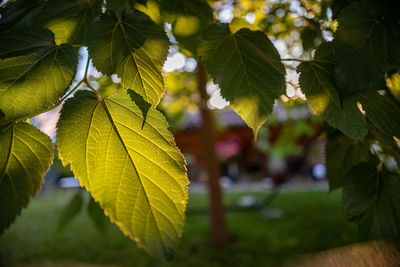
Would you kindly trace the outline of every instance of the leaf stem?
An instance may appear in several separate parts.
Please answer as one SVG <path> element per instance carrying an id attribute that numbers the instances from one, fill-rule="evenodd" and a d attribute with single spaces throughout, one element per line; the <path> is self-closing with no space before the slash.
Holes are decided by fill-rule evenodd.
<path id="1" fill-rule="evenodd" d="M 84 77 L 82 81 L 86 83 L 88 83 L 88 71 L 90 63 L 90 58 L 88 55 L 88 57 L 85 70 Z"/>
<path id="2" fill-rule="evenodd" d="M 89 89 L 90 89 L 96 93 L 97 96 L 98 94 L 98 93 L 96 89 L 92 87 L 88 81 L 85 82 Z"/>
<path id="3" fill-rule="evenodd" d="M 76 91 L 83 82 L 83 80 L 81 80 L 78 84 L 63 97 L 56 103 L 56 106 L 60 105 L 63 101 L 67 99 L 72 93 Z"/>

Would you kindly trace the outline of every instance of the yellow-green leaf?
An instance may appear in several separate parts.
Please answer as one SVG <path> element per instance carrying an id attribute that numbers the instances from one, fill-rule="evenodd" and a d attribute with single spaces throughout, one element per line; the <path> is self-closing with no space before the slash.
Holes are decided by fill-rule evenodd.
<path id="1" fill-rule="evenodd" d="M 179 150 L 175 145 L 172 134 L 168 130 L 168 124 L 160 112 L 149 106 L 143 106 L 143 100 L 131 90 L 119 90 L 108 98 L 100 99 L 94 93 L 86 91 L 78 92 L 75 97 L 67 101 L 63 107 L 58 125 L 57 143 L 62 161 L 64 165 L 70 164 L 73 171 L 82 184 L 100 204 L 112 221 L 116 223 L 124 233 L 150 253 L 162 259 L 170 259 L 183 230 L 187 197 L 187 186 L 188 182 L 184 160 Z"/>
<path id="2" fill-rule="evenodd" d="M 68 88 L 74 77 L 78 61 L 77 54 L 77 49 L 67 45 L 63 45 L 59 46 L 55 45 L 52 33 L 46 30 L 36 29 L 31 30 L 16 30 L 0 36 L 0 109 L 8 120 L 14 120 L 43 111 L 56 102 Z"/>
<path id="3" fill-rule="evenodd" d="M 26 123 L 20 123 L 16 124 L 12 124 L 0 130 L 0 234 L 15 220 L 16 216 L 20 214 L 23 208 L 27 206 L 29 199 L 35 195 L 41 184 L 44 176 L 52 163 L 54 150 L 53 145 L 49 137 L 31 125 Z"/>
<path id="4" fill-rule="evenodd" d="M 88 47 L 90 55 L 96 68 L 107 75 L 116 74 L 121 78 L 121 83 L 124 88 L 130 88 L 134 90 L 143 97 L 143 99 L 154 106 L 157 105 L 164 92 L 165 88 L 161 72 L 165 60 L 168 52 L 169 42 L 162 28 L 155 24 L 148 16 L 141 12 L 136 10 L 130 9 L 123 13 L 120 22 L 114 13 L 108 12 L 100 16 L 92 25 L 92 29 L 88 35 Z"/>

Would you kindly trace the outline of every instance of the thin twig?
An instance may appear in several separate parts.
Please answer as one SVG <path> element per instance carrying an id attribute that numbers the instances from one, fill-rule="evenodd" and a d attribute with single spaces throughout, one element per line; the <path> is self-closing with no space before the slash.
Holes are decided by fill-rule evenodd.
<path id="1" fill-rule="evenodd" d="M 86 82 L 87 87 L 96 93 L 97 96 L 98 94 L 98 93 L 96 89 L 91 86 L 89 82 Z"/>

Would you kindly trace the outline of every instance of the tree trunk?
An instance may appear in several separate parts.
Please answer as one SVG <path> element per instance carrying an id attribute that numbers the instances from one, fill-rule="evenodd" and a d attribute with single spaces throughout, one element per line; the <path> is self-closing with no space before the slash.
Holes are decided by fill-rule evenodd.
<path id="1" fill-rule="evenodd" d="M 219 183 L 220 173 L 220 169 L 215 150 L 216 137 L 212 115 L 207 106 L 207 102 L 209 98 L 206 90 L 207 76 L 207 71 L 204 65 L 199 62 L 198 69 L 198 75 L 199 87 L 201 98 L 200 107 L 202 115 L 202 127 L 201 131 L 204 156 L 206 161 L 208 178 L 209 196 L 211 231 L 211 239 L 214 244 L 224 244 L 228 242 L 229 236 L 226 221 L 221 189 Z"/>

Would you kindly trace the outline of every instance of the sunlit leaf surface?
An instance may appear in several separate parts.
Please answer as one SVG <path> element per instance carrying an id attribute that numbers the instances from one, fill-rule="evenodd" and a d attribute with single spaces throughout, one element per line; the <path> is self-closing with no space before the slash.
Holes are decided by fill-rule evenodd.
<path id="1" fill-rule="evenodd" d="M 121 78 L 121 83 L 124 88 L 130 88 L 134 90 L 143 97 L 143 99 L 153 105 L 157 105 L 165 90 L 161 70 L 167 55 L 169 43 L 163 29 L 156 25 L 147 15 L 136 10 L 128 10 L 122 14 L 122 21 L 118 20 L 114 13 L 108 12 L 104 14 L 94 22 L 88 36 L 88 47 L 90 55 L 93 59 L 94 64 L 97 69 L 107 75 L 116 74 Z"/>
<path id="2" fill-rule="evenodd" d="M 78 61 L 77 56 L 77 49 L 67 45 L 63 45 L 59 46 L 55 45 L 52 33 L 46 30 L 34 29 L 36 30 L 15 30 L 0 36 L 0 109 L 5 115 L 7 119 L 13 120 L 42 111 L 56 102 L 68 88 L 74 76 Z"/>
<path id="3" fill-rule="evenodd" d="M 144 106 L 144 102 L 139 95 L 130 90 L 121 90 L 107 99 L 98 99 L 96 95 L 87 91 L 78 92 L 76 96 L 64 105 L 58 125 L 57 145 L 64 165 L 70 163 L 73 171 L 82 184 L 100 204 L 112 221 L 118 225 L 122 231 L 150 253 L 162 259 L 170 259 L 184 226 L 184 215 L 187 199 L 187 178 L 184 159 L 175 144 L 164 117 L 160 112 L 149 106 Z"/>

